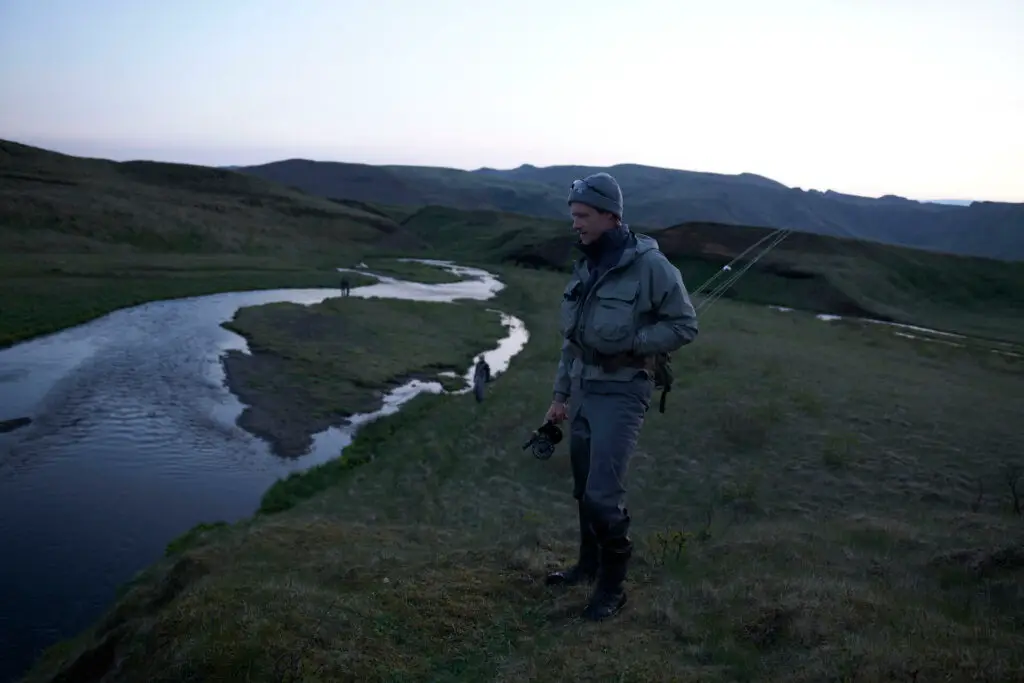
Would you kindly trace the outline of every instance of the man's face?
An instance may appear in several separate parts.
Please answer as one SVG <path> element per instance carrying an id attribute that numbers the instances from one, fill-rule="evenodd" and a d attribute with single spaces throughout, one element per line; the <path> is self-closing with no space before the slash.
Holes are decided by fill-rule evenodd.
<path id="1" fill-rule="evenodd" d="M 600 212 L 593 207 L 579 202 L 571 202 L 570 207 L 570 212 L 573 222 L 572 226 L 579 236 L 580 241 L 585 245 L 593 243 L 604 233 L 616 226 L 616 219 L 613 214 Z"/>

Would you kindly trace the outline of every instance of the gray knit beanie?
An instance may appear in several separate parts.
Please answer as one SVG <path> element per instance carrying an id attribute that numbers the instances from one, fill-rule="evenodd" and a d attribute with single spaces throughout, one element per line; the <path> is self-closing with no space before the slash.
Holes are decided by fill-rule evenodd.
<path id="1" fill-rule="evenodd" d="M 574 181 L 569 192 L 568 203 L 579 202 L 614 213 L 621 221 L 623 213 L 623 196 L 619 185 L 613 176 L 605 172 L 601 172 L 589 176 L 581 180 Z"/>

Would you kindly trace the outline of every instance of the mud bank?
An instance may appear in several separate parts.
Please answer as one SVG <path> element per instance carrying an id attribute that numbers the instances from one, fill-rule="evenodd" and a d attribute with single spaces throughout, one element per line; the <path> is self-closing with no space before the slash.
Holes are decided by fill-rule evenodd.
<path id="1" fill-rule="evenodd" d="M 288 372 L 288 359 L 266 352 L 246 353 L 231 350 L 223 359 L 227 386 L 246 406 L 236 422 L 240 427 L 267 442 L 276 456 L 294 458 L 308 454 L 316 435 L 329 429 L 345 426 L 354 415 L 373 412 L 383 408 L 387 394 L 411 382 L 441 382 L 445 391 L 459 390 L 465 385 L 460 379 L 448 376 L 440 376 L 442 372 L 463 372 L 463 367 L 439 365 L 435 372 L 421 371 L 394 378 L 380 386 L 365 388 L 359 409 L 326 415 L 318 408 L 319 398 L 305 386 L 294 385 L 286 392 L 268 390 L 265 378 L 272 375 L 282 375 Z"/>

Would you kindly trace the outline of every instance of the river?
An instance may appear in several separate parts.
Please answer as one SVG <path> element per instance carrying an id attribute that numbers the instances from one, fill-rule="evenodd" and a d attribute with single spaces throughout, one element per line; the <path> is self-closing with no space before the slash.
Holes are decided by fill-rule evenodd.
<path id="1" fill-rule="evenodd" d="M 337 457 L 360 424 L 398 410 L 402 403 L 422 392 L 442 392 L 440 382 L 413 381 L 388 393 L 379 412 L 351 417 L 348 424 L 317 434 L 310 452 L 296 460 L 274 457 L 266 443 L 234 424 L 244 407 L 226 387 L 221 355 L 229 349 L 248 350 L 244 338 L 221 327 L 239 308 L 283 301 L 309 305 L 340 294 L 338 289 L 284 289 L 229 293 L 149 303 L 116 311 L 94 321 L 0 351 L 0 421 L 29 417 L 32 423 L 0 436 L 0 682 L 22 674 L 47 645 L 85 629 L 114 601 L 116 588 L 162 555 L 167 542 L 200 522 L 239 520 L 254 513 L 265 490 L 278 478 Z M 466 279 L 456 283 L 422 284 L 378 275 L 379 283 L 351 289 L 351 296 L 434 301 L 490 300 L 504 285 L 486 271 L 427 260 Z M 501 313 L 509 334 L 484 355 L 496 376 L 504 371 L 529 338 L 521 320 Z"/>

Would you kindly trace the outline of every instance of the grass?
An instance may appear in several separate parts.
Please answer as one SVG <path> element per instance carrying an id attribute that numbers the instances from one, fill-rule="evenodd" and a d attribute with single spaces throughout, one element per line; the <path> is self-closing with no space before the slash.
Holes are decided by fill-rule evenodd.
<path id="1" fill-rule="evenodd" d="M 849 239 L 794 233 L 763 258 L 724 295 L 729 298 L 755 303 L 781 305 L 809 311 L 888 320 L 1024 345 L 1024 263 L 954 256 Z M 459 260 L 514 264 L 566 271 L 574 255 L 573 238 L 565 222 L 490 211 L 463 211 L 447 207 L 430 206 L 412 214 L 401 224 L 411 237 L 427 245 L 433 255 Z M 739 254 L 769 233 L 763 228 L 695 222 L 654 230 L 636 229 L 655 238 L 668 257 L 679 267 L 690 290 L 696 290 Z"/>
<path id="2" fill-rule="evenodd" d="M 1008 473 L 1021 461 L 1024 443 L 1016 426 L 1024 380 L 1022 359 L 904 339 L 886 328 L 823 323 L 812 316 L 722 300 L 703 317 L 701 338 L 674 358 L 677 381 L 664 415 L 651 411 L 632 463 L 629 482 L 637 555 L 629 578 L 630 604 L 611 624 L 590 625 L 576 619 L 586 591 L 553 592 L 542 586 L 543 573 L 573 557 L 575 520 L 566 447 L 548 461 L 534 460 L 519 447 L 546 410 L 558 347 L 556 296 L 564 276 L 505 267 L 497 307 L 524 318 L 532 340 L 477 405 L 470 396 L 424 396 L 362 430 L 343 458 L 277 484 L 264 499 L 264 513 L 233 525 L 197 530 L 137 579 L 92 630 L 44 655 L 27 680 L 135 680 L 364 681 L 677 680 L 681 681 L 1016 680 L 1024 670 L 1024 545 L 1024 519 L 1014 511 Z"/>
<path id="3" fill-rule="evenodd" d="M 398 193 L 381 204 L 314 196 L 252 175 L 189 165 L 146 162 L 121 163 L 63 155 L 0 140 L 0 265 L 8 294 L 0 299 L 0 345 L 85 320 L 116 307 L 162 297 L 208 293 L 236 287 L 335 284 L 330 268 L 384 255 L 453 258 L 462 263 L 513 263 L 565 270 L 573 253 L 567 221 L 509 213 L 520 201 L 517 182 L 452 170 L 416 169 L 410 177 L 420 184 L 397 183 L 389 173 L 404 173 L 410 169 L 358 166 L 362 183 L 381 171 L 386 176 L 368 184 L 369 189 Z M 876 317 L 1024 344 L 1024 264 L 912 250 L 871 242 L 809 234 L 793 234 L 727 293 L 736 299 L 830 313 Z M 766 229 L 695 221 L 657 230 L 630 214 L 634 227 L 656 237 L 664 250 L 682 269 L 688 286 L 696 288 L 734 256 L 766 234 Z M 465 210 L 435 205 L 451 190 L 462 192 L 483 179 L 501 191 L 496 210 Z M 449 274 L 412 264 L 395 264 L 390 274 L 451 282 Z M 418 207 L 399 206 L 411 189 L 426 187 L 440 178 L 446 190 L 437 195 L 425 190 Z M 663 193 L 657 169 L 632 168 L 641 187 Z M 551 206 L 555 216 L 564 215 L 564 183 L 560 180 Z M 523 174 L 540 173 L 546 179 L 532 188 L 548 194 L 554 171 L 524 169 Z M 92 294 L 75 302 L 65 294 L 78 286 Z M 176 262 L 174 277 L 159 264 L 168 258 Z M 300 163 L 291 165 L 303 173 L 323 166 Z M 763 186 L 765 181 L 743 175 L 735 180 Z M 225 273 L 212 273 L 211 260 L 223 262 Z M 42 267 L 26 272 L 19 262 L 25 259 Z M 1012 229 L 1013 217 L 1008 213 L 1000 225 Z M 343 165 L 339 188 L 353 167 Z M 997 212 L 995 205 L 977 210 Z M 976 222 L 969 234 L 979 235 Z M 94 278 L 108 272 L 108 281 Z"/>
<path id="4" fill-rule="evenodd" d="M 340 297 L 309 306 L 287 303 L 276 303 L 240 309 L 225 327 L 246 336 L 251 354 L 234 351 L 225 356 L 225 366 L 230 386 L 247 406 L 240 419 L 241 426 L 270 440 L 279 455 L 299 456 L 309 448 L 312 435 L 340 422 L 350 415 L 379 409 L 383 392 L 413 378 L 436 380 L 440 371 L 454 371 L 460 375 L 472 364 L 475 355 L 491 347 L 505 333 L 498 314 L 471 300 L 446 303 Z"/>
<path id="5" fill-rule="evenodd" d="M 3 274 L 0 294 L 0 348 L 88 321 L 118 309 L 155 300 L 212 294 L 217 292 L 296 287 L 340 287 L 340 274 L 326 262 L 241 255 L 131 254 L 70 254 L 5 254 L 0 257 L 0 270 Z M 348 274 L 353 286 L 377 282 L 373 277 Z"/>
<path id="6" fill-rule="evenodd" d="M 234 172 L 189 165 L 146 162 L 119 163 L 64 155 L 0 140 L 0 347 L 84 322 L 120 308 L 154 300 L 250 289 L 341 286 L 335 266 L 384 249 L 416 249 L 418 241 L 405 238 L 394 214 L 311 196 L 293 189 Z M 354 286 L 375 280 L 348 275 Z"/>
<path id="7" fill-rule="evenodd" d="M 658 228 L 695 220 L 727 224 L 785 227 L 838 236 L 853 236 L 878 242 L 1003 259 L 1024 258 L 1020 235 L 1024 227 L 1024 204 L 979 202 L 970 207 L 945 206 L 892 197 L 870 198 L 786 187 L 778 182 L 751 174 L 727 175 L 623 164 L 607 168 L 575 166 L 534 167 L 529 165 L 507 170 L 481 169 L 466 171 L 448 168 L 287 160 L 243 169 L 245 173 L 294 186 L 316 195 L 387 204 L 415 208 L 445 206 L 467 211 L 516 213 L 543 219 L 565 219 L 566 199 L 571 181 L 599 171 L 609 171 L 617 178 L 625 197 L 625 218 L 635 225 Z"/>
<path id="8" fill-rule="evenodd" d="M 396 221 L 389 216 L 318 197 L 236 172 L 189 165 L 148 162 L 116 162 L 68 156 L 0 140 L 0 249 L 6 252 L 128 251 L 190 253 L 241 253 L 280 257 L 315 253 L 340 255 L 358 249 L 385 246 L 416 247 L 415 243 L 403 240 Z"/>
<path id="9" fill-rule="evenodd" d="M 169 543 L 166 557 L 137 578 L 92 630 L 50 649 L 28 680 L 384 680 L 391 681 L 566 680 L 1012 680 L 1022 676 L 1022 440 L 1016 427 L 1022 392 L 1022 359 L 992 353 L 992 344 L 971 340 L 964 349 L 900 336 L 881 326 L 820 322 L 808 314 L 768 311 L 763 303 L 896 320 L 1021 343 L 1022 267 L 804 235 L 787 241 L 702 318 L 702 337 L 675 357 L 676 384 L 665 415 L 651 412 L 629 479 L 638 553 L 630 579 L 631 605 L 612 625 L 582 625 L 576 618 L 585 592 L 551 593 L 539 584 L 544 572 L 574 555 L 574 519 L 565 446 L 548 462 L 535 461 L 519 448 L 548 405 L 558 343 L 555 306 L 565 275 L 496 265 L 510 285 L 494 305 L 525 319 L 532 341 L 477 405 L 470 396 L 419 397 L 391 417 L 367 425 L 341 458 L 270 487 L 255 518 L 230 525 L 211 520 Z M 340 285 L 334 266 L 398 254 L 564 269 L 571 254 L 565 223 L 496 212 L 386 206 L 320 199 L 240 174 L 180 165 L 82 160 L 0 142 L 0 346 L 145 301 L 235 289 Z M 470 340 L 498 321 L 479 306 L 410 304 L 408 320 L 388 304 L 352 298 L 301 312 L 287 305 L 245 311 L 237 321 L 251 338 L 253 368 L 273 357 L 274 371 L 255 371 L 254 406 L 272 393 L 292 426 L 335 418 L 397 377 L 452 362 L 460 369 L 480 347 Z M 653 233 L 693 287 L 764 233 L 755 228 L 690 223 Z M 336 334 L 339 325 L 364 342 L 358 364 L 336 362 L 352 351 Z M 416 279 L 427 272 L 419 265 L 394 264 L 392 274 Z M 417 332 L 416 343 L 396 345 L 402 330 Z"/>
<path id="10" fill-rule="evenodd" d="M 403 280 L 432 284 L 459 282 L 462 278 L 445 270 L 424 263 L 400 261 L 392 258 L 368 257 L 363 261 L 371 272 L 393 277 Z"/>

